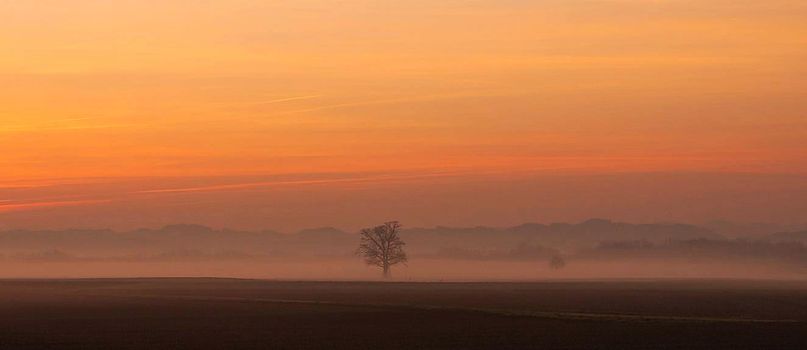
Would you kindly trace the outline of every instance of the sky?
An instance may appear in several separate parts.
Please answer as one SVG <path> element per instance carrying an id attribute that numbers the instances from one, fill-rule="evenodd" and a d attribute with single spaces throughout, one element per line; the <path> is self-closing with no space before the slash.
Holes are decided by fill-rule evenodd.
<path id="1" fill-rule="evenodd" d="M 395 218 L 410 226 L 453 225 L 513 225 L 525 222 L 575 221 L 595 216 L 640 222 L 729 220 L 804 223 L 807 206 L 807 3 L 799 0 L 546 0 L 386 1 L 129 0 L 0 0 L 0 228 L 149 227 L 188 221 L 220 227 L 292 229 L 321 226 L 356 228 Z"/>

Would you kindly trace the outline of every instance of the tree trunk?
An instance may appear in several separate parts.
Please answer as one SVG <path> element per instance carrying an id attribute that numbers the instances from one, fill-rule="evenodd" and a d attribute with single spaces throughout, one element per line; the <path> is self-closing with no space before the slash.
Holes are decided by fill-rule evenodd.
<path id="1" fill-rule="evenodd" d="M 390 278 L 390 267 L 388 264 L 384 264 L 383 267 L 383 276 L 385 279 Z"/>

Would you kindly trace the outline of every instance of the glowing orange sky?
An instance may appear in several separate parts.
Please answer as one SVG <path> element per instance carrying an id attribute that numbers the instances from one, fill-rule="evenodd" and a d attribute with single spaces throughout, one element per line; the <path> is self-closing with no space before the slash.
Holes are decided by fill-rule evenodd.
<path id="1" fill-rule="evenodd" d="M 469 180 L 511 185 L 523 176 L 563 173 L 593 176 L 630 173 L 807 174 L 807 4 L 803 1 L 655 0 L 308 1 L 250 1 L 41 0 L 0 2 L 0 187 L 0 213 L 83 208 L 80 215 L 98 215 L 99 203 L 130 201 L 146 192 L 155 197 L 209 188 L 201 192 L 265 192 L 266 177 L 282 176 L 282 186 L 338 191 L 358 183 L 391 186 L 402 181 L 434 184 L 437 178 L 457 186 Z M 691 218 L 660 211 L 643 219 Z M 725 215 L 742 216 L 755 205 Z M 243 208 L 262 208 L 257 198 Z M 480 223 L 502 221 L 481 215 Z M 235 218 L 216 223 L 239 225 Z M 153 222 L 172 221 L 171 214 Z M 215 204 L 218 194 L 204 199 Z M 457 202 L 444 206 L 457 211 Z M 372 219 L 355 217 L 349 223 Z"/>

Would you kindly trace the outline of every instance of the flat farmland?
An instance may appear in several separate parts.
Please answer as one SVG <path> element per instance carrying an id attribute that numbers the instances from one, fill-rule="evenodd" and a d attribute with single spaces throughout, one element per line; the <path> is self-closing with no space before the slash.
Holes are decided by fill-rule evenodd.
<path id="1" fill-rule="evenodd" d="M 1 280 L 0 290 L 0 348 L 7 349 L 319 349 L 389 348 L 398 349 L 602 349 L 607 348 L 630 349 L 796 349 L 807 348 L 807 282 L 720 280 L 628 280 L 497 283 L 301 282 L 227 279 L 160 279 Z"/>

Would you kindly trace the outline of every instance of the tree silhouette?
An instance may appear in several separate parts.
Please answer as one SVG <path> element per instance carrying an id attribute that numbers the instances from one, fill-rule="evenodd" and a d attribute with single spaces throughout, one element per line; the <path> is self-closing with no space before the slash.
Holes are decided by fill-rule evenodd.
<path id="1" fill-rule="evenodd" d="M 554 270 L 558 270 L 564 268 L 566 264 L 566 262 L 564 258 L 559 255 L 554 255 L 549 261 L 549 267 Z"/>
<path id="2" fill-rule="evenodd" d="M 360 242 L 357 254 L 363 257 L 366 264 L 382 268 L 384 278 L 390 278 L 390 268 L 399 263 L 405 263 L 407 260 L 407 256 L 403 248 L 405 244 L 399 234 L 402 226 L 396 221 L 391 221 L 375 227 L 362 229 L 360 232 Z"/>

